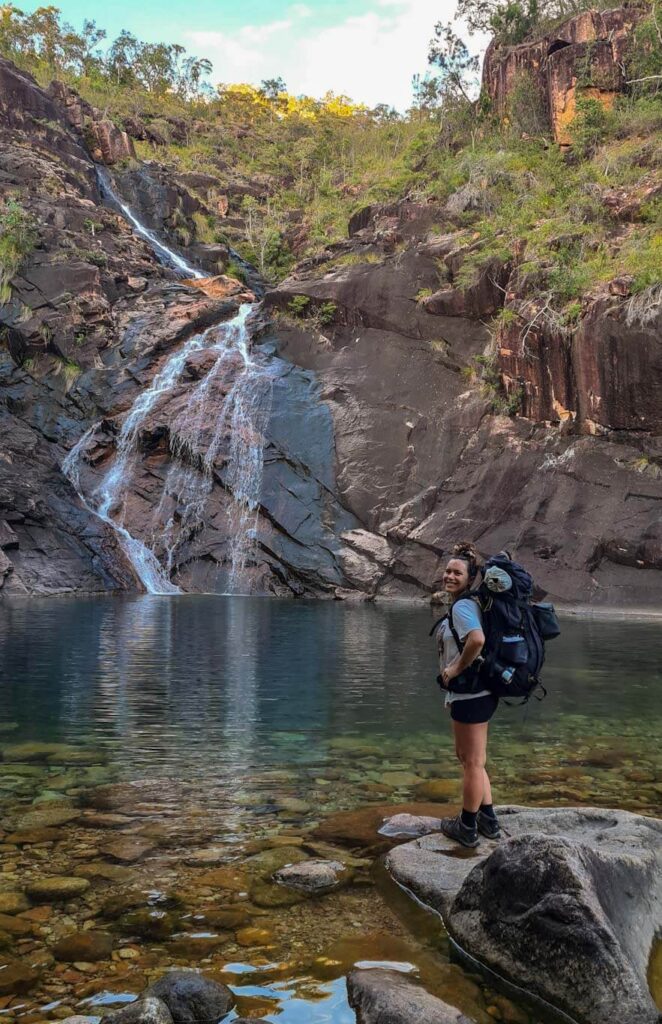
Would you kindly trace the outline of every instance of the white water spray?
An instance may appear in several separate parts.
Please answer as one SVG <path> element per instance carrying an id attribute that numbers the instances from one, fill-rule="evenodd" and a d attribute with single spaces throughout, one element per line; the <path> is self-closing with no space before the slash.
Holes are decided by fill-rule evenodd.
<path id="1" fill-rule="evenodd" d="M 90 427 L 66 457 L 61 468 L 76 489 L 84 506 L 115 531 L 121 546 L 146 590 L 153 594 L 174 594 L 182 592 L 170 579 L 180 538 L 190 536 L 203 522 L 205 503 L 213 487 L 213 468 L 226 433 L 230 431 L 230 450 L 225 483 L 234 500 L 230 514 L 230 552 L 229 591 L 237 594 L 244 590 L 243 576 L 255 536 L 262 479 L 264 436 L 271 409 L 272 378 L 267 365 L 253 361 L 246 323 L 253 306 L 245 303 L 231 321 L 214 326 L 189 339 L 163 366 L 127 412 L 117 439 L 115 461 L 89 499 L 83 495 L 79 470 L 88 445 L 100 424 Z M 149 545 L 132 536 L 125 525 L 125 503 L 139 454 L 139 432 L 151 410 L 178 385 L 190 354 L 203 348 L 217 352 L 215 364 L 190 395 L 181 423 L 171 424 L 171 454 L 176 461 L 167 474 L 161 499 L 154 514 L 152 535 Z M 204 276 L 156 238 L 118 197 L 104 176 L 99 175 L 100 186 L 122 210 L 127 218 L 163 259 L 191 277 Z M 216 406 L 213 385 L 240 355 L 242 365 L 224 401 Z M 161 565 L 152 548 L 158 544 L 166 550 L 165 566 Z M 175 509 L 163 526 L 166 503 L 174 499 Z"/>

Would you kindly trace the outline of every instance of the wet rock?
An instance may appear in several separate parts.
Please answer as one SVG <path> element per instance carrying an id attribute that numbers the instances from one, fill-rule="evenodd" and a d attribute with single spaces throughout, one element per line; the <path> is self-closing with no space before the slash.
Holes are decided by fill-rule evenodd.
<path id="1" fill-rule="evenodd" d="M 23 743 L 9 745 L 2 749 L 2 759 L 7 762 L 22 762 L 45 761 L 50 757 L 54 756 L 66 763 L 67 757 L 78 752 L 78 748 L 72 747 L 65 744 L 31 741 Z"/>
<path id="2" fill-rule="evenodd" d="M 256 927 L 245 927 L 238 930 L 235 935 L 235 939 L 238 944 L 243 947 L 264 946 L 272 942 L 274 937 L 272 932 L 267 929 Z"/>
<path id="3" fill-rule="evenodd" d="M 108 813 L 101 813 L 97 814 L 87 814 L 83 815 L 79 822 L 82 826 L 92 828 L 110 829 L 119 828 L 132 823 L 133 819 L 127 815 Z"/>
<path id="4" fill-rule="evenodd" d="M 18 914 L 29 909 L 29 903 L 23 892 L 17 891 L 0 891 L 0 913 L 8 915 L 13 915 Z"/>
<path id="5" fill-rule="evenodd" d="M 347 987 L 349 1002 L 357 1017 L 357 1024 L 444 1024 L 471 1024 L 471 1020 L 455 1008 L 429 993 L 418 983 L 405 974 L 398 971 L 373 968 L 352 970 L 347 977 Z"/>
<path id="6" fill-rule="evenodd" d="M 166 973 L 147 989 L 144 995 L 155 997 L 163 1001 L 171 1013 L 174 1024 L 197 1024 L 201 1021 L 219 1021 L 231 1010 L 235 1002 L 233 993 L 228 987 L 193 971 L 181 971 L 177 970 Z"/>
<path id="7" fill-rule="evenodd" d="M 62 1024 L 97 1024 L 99 1018 L 95 1016 L 90 1016 L 75 1014 L 62 1019 Z"/>
<path id="8" fill-rule="evenodd" d="M 379 834 L 387 837 L 410 836 L 419 836 L 434 833 L 440 831 L 440 819 L 428 816 L 424 816 L 401 813 L 385 819 L 379 830 Z"/>
<path id="9" fill-rule="evenodd" d="M 219 933 L 215 935 L 204 934 L 200 935 L 195 934 L 176 936 L 169 942 L 168 949 L 175 957 L 184 959 L 191 963 L 197 963 L 202 959 L 210 956 L 227 944 L 231 937 L 230 933 Z"/>
<path id="10" fill-rule="evenodd" d="M 117 864 L 111 864 L 101 861 L 94 861 L 78 866 L 73 872 L 76 877 L 99 880 L 115 883 L 125 884 L 133 878 L 133 872 L 127 867 Z"/>
<path id="11" fill-rule="evenodd" d="M 510 838 L 496 847 L 485 843 L 469 857 L 449 850 L 444 836 L 427 836 L 390 852 L 386 864 L 397 881 L 411 889 L 422 901 L 442 913 L 450 934 L 465 950 L 492 969 L 538 995 L 576 1019 L 595 1024 L 615 1018 L 627 1024 L 654 1024 L 660 1017 L 651 1000 L 646 977 L 651 944 L 662 913 L 662 822 L 621 811 L 594 809 L 541 809 L 507 808 L 498 812 Z"/>
<path id="12" fill-rule="evenodd" d="M 194 853 L 188 854 L 184 857 L 184 862 L 187 866 L 198 867 L 206 867 L 215 866 L 220 864 L 227 860 L 228 854 L 227 849 L 222 847 L 212 847 L 207 849 L 195 851 Z"/>
<path id="13" fill-rule="evenodd" d="M 5 913 L 0 913 L 0 930 L 11 935 L 22 937 L 32 934 L 33 930 L 33 926 L 30 922 L 18 917 Z"/>
<path id="14" fill-rule="evenodd" d="M 126 935 L 156 940 L 162 940 L 170 938 L 179 926 L 179 918 L 172 913 L 154 908 L 144 908 L 120 915 L 116 926 L 119 931 Z"/>
<path id="15" fill-rule="evenodd" d="M 153 850 L 153 846 L 150 842 L 133 837 L 126 836 L 100 847 L 100 853 L 124 864 L 130 864 L 138 861 L 144 858 L 147 854 Z"/>
<path id="16" fill-rule="evenodd" d="M 159 998 L 144 994 L 134 1002 L 102 1017 L 100 1024 L 173 1024 L 173 1019 L 169 1009 L 165 1002 Z"/>
<path id="17" fill-rule="evenodd" d="M 415 793 L 416 797 L 426 800 L 438 801 L 441 803 L 450 802 L 454 802 L 460 799 L 460 784 L 458 780 L 435 779 L 431 779 L 416 786 Z"/>
<path id="18" fill-rule="evenodd" d="M 274 873 L 274 880 L 287 888 L 309 895 L 320 895 L 342 887 L 350 881 L 353 873 L 341 862 L 330 860 L 320 860 L 314 859 L 302 863 L 283 867 Z"/>
<path id="19" fill-rule="evenodd" d="M 56 959 L 65 962 L 81 961 L 86 962 L 94 962 L 109 959 L 112 953 L 113 943 L 112 937 L 106 933 L 91 930 L 72 933 L 61 938 L 52 948 L 52 952 Z"/>
<path id="20" fill-rule="evenodd" d="M 32 990 L 40 979 L 40 972 L 25 964 L 15 960 L 4 965 L 0 971 L 0 996 L 11 995 L 22 995 Z"/>
<path id="21" fill-rule="evenodd" d="M 15 823 L 17 832 L 22 832 L 34 830 L 51 828 L 77 820 L 80 816 L 80 811 L 70 806 L 61 806 L 57 805 L 51 806 L 46 805 L 22 815 Z"/>
<path id="22" fill-rule="evenodd" d="M 368 849 L 375 851 L 387 849 L 390 844 L 386 838 L 380 836 L 379 832 L 385 820 L 401 814 L 407 814 L 419 818 L 432 818 L 436 820 L 455 809 L 457 805 L 445 805 L 413 802 L 397 804 L 373 804 L 353 810 L 337 812 L 325 820 L 315 829 L 314 836 L 325 841 L 339 843 L 351 847 Z"/>
<path id="23" fill-rule="evenodd" d="M 82 877 L 59 876 L 54 875 L 30 880 L 25 884 L 25 890 L 31 899 L 37 902 L 56 902 L 69 900 L 81 896 L 90 888 L 90 881 Z"/>

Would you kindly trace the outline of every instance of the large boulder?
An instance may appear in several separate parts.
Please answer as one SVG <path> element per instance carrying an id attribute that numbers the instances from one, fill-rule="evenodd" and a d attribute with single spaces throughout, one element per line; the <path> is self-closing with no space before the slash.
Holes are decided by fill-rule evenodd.
<path id="1" fill-rule="evenodd" d="M 585 1024 L 600 1024 L 609 1019 L 627 1024 L 655 1024 L 661 1018 L 648 990 L 647 971 L 652 943 L 662 921 L 662 822 L 621 811 L 594 809 L 545 809 L 503 808 L 499 812 L 507 839 L 465 858 L 454 857 L 444 836 L 429 835 L 391 851 L 386 862 L 395 879 L 443 915 L 447 930 L 464 951 L 489 968 Z"/>
<path id="2" fill-rule="evenodd" d="M 170 1011 L 174 1024 L 201 1024 L 201 1022 L 219 1021 L 231 1010 L 235 1003 L 234 995 L 228 987 L 192 970 L 172 970 L 163 975 L 144 992 L 144 997 L 152 997 L 162 1001 Z"/>
<path id="3" fill-rule="evenodd" d="M 418 983 L 400 971 L 375 968 L 353 970 L 347 977 L 347 987 L 350 1006 L 356 1011 L 357 1024 L 425 1024 L 471 1024 L 470 1020 L 461 1011 L 429 993 Z"/>

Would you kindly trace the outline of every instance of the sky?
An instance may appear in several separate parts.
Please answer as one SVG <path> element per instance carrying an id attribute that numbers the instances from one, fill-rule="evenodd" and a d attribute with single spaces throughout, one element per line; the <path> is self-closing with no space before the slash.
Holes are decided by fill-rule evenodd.
<path id="1" fill-rule="evenodd" d="M 87 0 L 51 0 L 74 27 L 81 28 L 84 19 L 95 20 L 112 40 L 124 28 L 146 42 L 178 42 L 196 56 L 212 60 L 211 82 L 249 82 L 258 85 L 263 79 L 282 77 L 290 93 L 321 96 L 330 89 L 372 106 L 383 102 L 404 111 L 412 99 L 411 76 L 427 71 L 427 49 L 436 22 L 451 20 L 456 0 L 310 0 L 294 3 L 289 0 L 160 0 L 116 0 L 106 5 Z M 27 13 L 42 5 L 45 0 L 18 5 Z M 472 49 L 478 49 L 482 41 L 474 39 Z"/>

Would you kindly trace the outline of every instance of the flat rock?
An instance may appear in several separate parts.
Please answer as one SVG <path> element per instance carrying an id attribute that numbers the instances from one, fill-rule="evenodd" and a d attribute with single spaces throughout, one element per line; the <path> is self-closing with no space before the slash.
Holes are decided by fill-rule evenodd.
<path id="1" fill-rule="evenodd" d="M 228 858 L 227 850 L 220 847 L 212 847 L 205 849 L 196 851 L 184 857 L 184 865 L 196 867 L 213 867 L 221 864 Z"/>
<path id="2" fill-rule="evenodd" d="M 385 863 L 395 879 L 443 916 L 448 931 L 459 945 L 484 965 L 586 1024 L 600 1024 L 609 1019 L 625 1024 L 653 1024 L 661 1019 L 648 990 L 647 969 L 653 939 L 662 919 L 662 821 L 620 811 L 589 808 L 535 809 L 511 807 L 498 810 L 507 839 L 499 844 L 484 843 L 477 851 L 461 851 L 442 836 L 430 835 L 392 850 Z"/>
<path id="3" fill-rule="evenodd" d="M 90 930 L 72 933 L 63 937 L 53 946 L 51 950 L 56 960 L 64 962 L 96 962 L 111 958 L 113 946 L 113 938 L 106 933 Z"/>
<path id="4" fill-rule="evenodd" d="M 65 901 L 80 896 L 90 888 L 90 881 L 82 877 L 59 876 L 52 875 L 30 880 L 25 885 L 25 890 L 30 898 L 38 902 Z"/>
<path id="5" fill-rule="evenodd" d="M 349 1002 L 356 1014 L 357 1024 L 471 1024 L 471 1020 L 454 1007 L 427 992 L 423 987 L 409 976 L 399 971 L 376 968 L 352 970 L 346 979 Z"/>
<path id="6" fill-rule="evenodd" d="M 54 756 L 65 762 L 68 756 L 74 756 L 79 753 L 79 749 L 65 744 L 38 742 L 34 741 L 8 745 L 2 749 L 2 759 L 7 762 L 21 762 L 44 761 Z"/>
<path id="7" fill-rule="evenodd" d="M 414 815 L 407 813 L 401 813 L 386 819 L 378 830 L 379 834 L 388 837 L 398 837 L 403 836 L 416 837 L 433 833 L 440 831 L 440 819 L 429 816 Z"/>
<path id="8" fill-rule="evenodd" d="M 45 827 L 22 830 L 11 833 L 7 836 L 7 842 L 11 843 L 18 846 L 57 841 L 62 838 L 63 832 L 59 829 Z"/>
<path id="9" fill-rule="evenodd" d="M 80 825 L 91 828 L 100 829 L 109 829 L 120 828 L 126 825 L 130 825 L 133 821 L 131 817 L 117 813 L 101 813 L 85 814 L 80 820 Z"/>
<path id="10" fill-rule="evenodd" d="M 352 876 L 352 871 L 339 861 L 314 859 L 302 863 L 285 866 L 274 873 L 274 880 L 279 884 L 296 891 L 311 895 L 323 894 L 342 887 L 350 881 Z"/>
<path id="11" fill-rule="evenodd" d="M 19 832 L 29 830 L 56 827 L 74 821 L 80 817 L 80 811 L 70 806 L 56 806 L 43 805 L 23 815 L 16 821 L 15 830 Z"/>
<path id="12" fill-rule="evenodd" d="M 175 1024 L 199 1024 L 203 1021 L 219 1021 L 231 1010 L 235 1002 L 234 995 L 228 987 L 194 971 L 173 970 L 166 973 L 147 989 L 144 995 L 156 997 L 164 1002 L 168 1008 Z"/>
<path id="13" fill-rule="evenodd" d="M 134 872 L 129 868 L 120 864 L 113 864 L 103 861 L 92 861 L 85 864 L 81 864 L 74 869 L 74 875 L 77 877 L 91 879 L 102 879 L 108 882 L 122 884 L 129 882 L 134 876 Z"/>
<path id="14" fill-rule="evenodd" d="M 40 977 L 39 972 L 31 967 L 18 961 L 13 961 L 3 965 L 0 971 L 0 996 L 27 993 L 36 985 Z"/>
<path id="15" fill-rule="evenodd" d="M 8 915 L 13 915 L 18 914 L 29 909 L 29 903 L 23 892 L 19 891 L 10 890 L 8 891 L 0 891 L 0 913 Z"/>
<path id="16" fill-rule="evenodd" d="M 126 836 L 100 847 L 100 853 L 122 863 L 133 863 L 139 861 L 155 848 L 151 842 L 142 839 Z"/>
<path id="17" fill-rule="evenodd" d="M 458 805 L 446 805 L 431 803 L 408 802 L 396 804 L 373 804 L 347 811 L 339 811 L 320 823 L 313 835 L 321 840 L 346 845 L 352 848 L 362 848 L 378 851 L 387 849 L 391 844 L 386 837 L 380 836 L 379 831 L 386 820 L 403 813 L 419 817 L 432 817 L 437 819 L 456 810 Z"/>
<path id="18" fill-rule="evenodd" d="M 100 1024 L 173 1024 L 173 1019 L 167 1005 L 160 999 L 146 994 L 126 1006 L 102 1017 Z"/>

